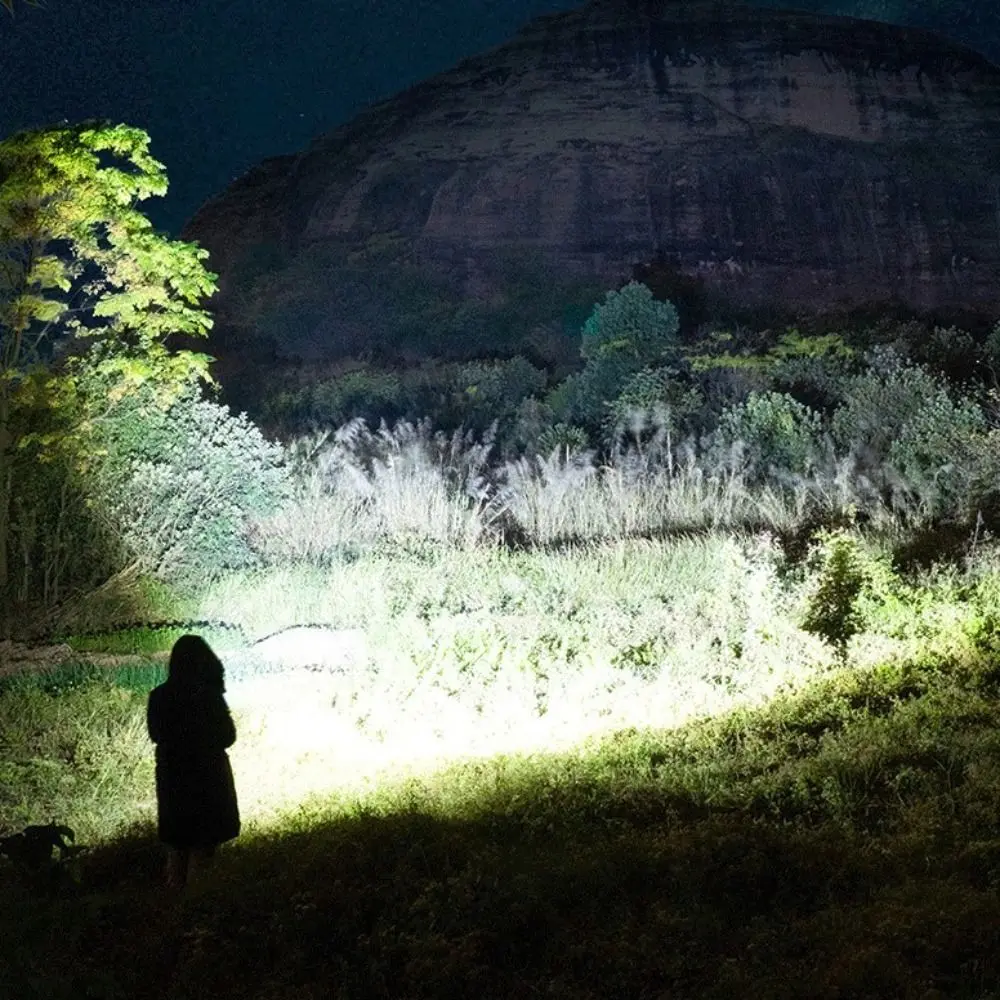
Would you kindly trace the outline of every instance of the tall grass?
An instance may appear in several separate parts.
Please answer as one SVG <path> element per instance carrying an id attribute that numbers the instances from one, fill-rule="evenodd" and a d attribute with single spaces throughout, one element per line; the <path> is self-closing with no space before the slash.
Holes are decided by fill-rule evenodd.
<path id="1" fill-rule="evenodd" d="M 391 431 L 384 426 L 373 432 L 358 418 L 331 433 L 297 441 L 290 450 L 297 477 L 297 491 L 291 503 L 273 516 L 256 522 L 253 529 L 261 552 L 272 559 L 326 563 L 376 543 L 420 541 L 466 549 L 486 539 L 497 510 L 490 502 L 490 489 L 483 475 L 492 442 L 476 442 L 469 434 L 433 432 L 428 423 L 399 422 Z"/>
<path id="2" fill-rule="evenodd" d="M 280 512 L 253 524 L 258 549 L 268 563 L 308 562 L 324 566 L 376 547 L 443 546 L 464 550 L 505 541 L 534 546 L 658 536 L 691 531 L 766 529 L 788 533 L 807 523 L 864 513 L 870 524 L 883 530 L 894 527 L 893 515 L 849 458 L 814 465 L 808 476 L 764 478 L 744 463 L 739 445 L 723 456 L 698 449 L 694 444 L 624 443 L 602 465 L 592 452 L 571 453 L 564 449 L 505 462 L 491 462 L 492 439 L 474 440 L 469 434 L 436 435 L 427 424 L 402 423 L 372 432 L 358 419 L 331 435 L 299 440 L 292 448 L 297 484 L 296 495 Z"/>

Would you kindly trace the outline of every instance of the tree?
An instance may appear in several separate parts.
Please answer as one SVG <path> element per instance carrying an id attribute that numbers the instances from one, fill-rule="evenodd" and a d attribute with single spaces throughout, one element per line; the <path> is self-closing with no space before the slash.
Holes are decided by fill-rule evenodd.
<path id="1" fill-rule="evenodd" d="M 596 305 L 582 330 L 581 353 L 586 365 L 576 380 L 577 417 L 592 422 L 599 421 L 612 401 L 619 396 L 631 377 L 645 368 L 658 368 L 676 359 L 679 353 L 679 317 L 672 303 L 656 301 L 648 287 L 634 280 L 618 291 L 607 292 L 604 303 Z"/>
<path id="2" fill-rule="evenodd" d="M 193 383 L 210 379 L 206 355 L 169 349 L 166 339 L 172 335 L 206 336 L 212 321 L 199 302 L 215 291 L 215 277 L 201 264 L 208 251 L 158 234 L 136 205 L 167 190 L 165 167 L 149 154 L 149 136 L 139 128 L 90 121 L 76 126 L 61 125 L 18 133 L 0 142 L 0 598 L 7 596 L 9 578 L 8 549 L 15 454 L 34 443 L 42 460 L 70 454 L 75 460 L 86 461 L 88 433 L 116 404 L 142 388 L 155 387 L 157 399 L 165 406 Z"/>

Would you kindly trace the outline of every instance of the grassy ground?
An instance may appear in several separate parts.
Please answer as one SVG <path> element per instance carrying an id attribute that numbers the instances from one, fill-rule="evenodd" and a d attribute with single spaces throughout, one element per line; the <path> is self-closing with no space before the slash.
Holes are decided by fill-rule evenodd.
<path id="1" fill-rule="evenodd" d="M 145 694 L 164 669 L 145 639 L 132 644 L 147 656 L 104 669 L 76 666 L 0 680 L 0 833 L 52 819 L 73 826 L 84 849 L 71 873 L 37 876 L 0 866 L 0 996 L 13 998 L 606 997 L 1000 997 L 1000 654 L 997 576 L 988 552 L 972 567 L 901 579 L 874 556 L 846 666 L 798 625 L 816 570 L 788 566 L 768 539 L 705 537 L 543 554 L 465 553 L 428 559 L 364 559 L 325 571 L 229 579 L 199 596 L 197 618 L 225 618 L 254 637 L 310 620 L 365 628 L 372 651 L 357 678 L 293 671 L 281 677 L 241 677 L 238 645 L 225 654 L 240 738 L 232 753 L 246 830 L 183 897 L 165 894 L 153 828 L 152 759 L 143 726 Z"/>

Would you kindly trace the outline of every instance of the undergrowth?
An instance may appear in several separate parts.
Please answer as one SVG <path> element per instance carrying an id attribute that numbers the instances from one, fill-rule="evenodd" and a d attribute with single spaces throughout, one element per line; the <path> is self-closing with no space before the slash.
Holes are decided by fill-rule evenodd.
<path id="1" fill-rule="evenodd" d="M 992 546 L 983 544 L 969 563 L 906 574 L 894 567 L 890 549 L 856 535 L 847 590 L 822 586 L 838 576 L 837 536 L 817 537 L 803 560 L 792 564 L 767 536 L 705 537 L 587 547 L 567 552 L 437 554 L 432 560 L 362 559 L 336 567 L 250 573 L 208 586 L 195 611 L 206 620 L 224 612 L 252 638 L 301 621 L 364 626 L 373 654 L 354 679 L 295 672 L 269 680 L 232 681 L 228 694 L 240 735 L 233 752 L 245 832 L 185 896 L 164 899 L 154 827 L 152 756 L 144 728 L 145 693 L 163 677 L 163 658 L 76 664 L 4 677 L 0 690 L 0 832 L 57 820 L 77 832 L 79 880 L 52 881 L 0 866 L 0 997 L 183 998 L 544 996 L 991 997 L 1000 992 L 1000 837 L 1000 589 Z M 551 725 L 568 706 L 593 717 L 557 750 L 546 744 L 471 754 L 476 737 Z M 850 615 L 824 639 L 801 628 L 830 592 L 827 622 Z M 411 739 L 451 727 L 460 739 L 423 752 Z M 587 678 L 612 686 L 574 689 Z M 695 680 L 714 696 L 698 702 Z M 238 663 L 238 643 L 223 658 Z"/>

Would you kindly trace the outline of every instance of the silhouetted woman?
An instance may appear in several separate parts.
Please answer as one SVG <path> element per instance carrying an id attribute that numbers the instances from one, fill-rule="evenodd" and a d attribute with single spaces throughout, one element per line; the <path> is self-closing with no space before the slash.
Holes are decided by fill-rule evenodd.
<path id="1" fill-rule="evenodd" d="M 147 725 L 150 738 L 156 745 L 156 781 L 159 839 L 168 846 L 168 882 L 174 886 L 186 885 L 191 869 L 210 858 L 218 845 L 236 837 L 240 830 L 240 819 L 232 771 L 226 751 L 236 740 L 235 728 L 224 697 L 224 667 L 203 638 L 188 634 L 178 639 L 171 652 L 167 681 L 150 692 L 147 711 Z"/>

